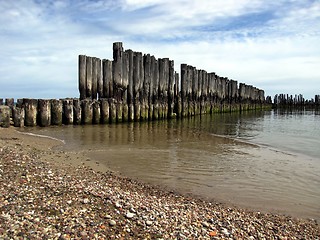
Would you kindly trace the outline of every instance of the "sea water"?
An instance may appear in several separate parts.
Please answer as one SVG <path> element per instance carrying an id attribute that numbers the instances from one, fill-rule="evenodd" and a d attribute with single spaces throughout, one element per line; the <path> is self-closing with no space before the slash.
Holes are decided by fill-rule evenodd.
<path id="1" fill-rule="evenodd" d="M 139 123 L 130 123 L 103 125 L 71 126 L 40 128 L 26 128 L 26 131 L 51 136 L 65 141 L 64 151 L 83 151 L 92 161 L 96 161 L 115 171 L 144 182 L 159 185 L 168 189 L 198 196 L 207 199 L 262 211 L 269 211 L 287 214 L 299 217 L 320 219 L 320 117 L 319 112 L 312 110 L 303 110 L 287 111 L 275 110 L 271 111 L 253 111 L 241 113 L 230 113 L 199 116 L 178 120 L 159 121 Z"/>

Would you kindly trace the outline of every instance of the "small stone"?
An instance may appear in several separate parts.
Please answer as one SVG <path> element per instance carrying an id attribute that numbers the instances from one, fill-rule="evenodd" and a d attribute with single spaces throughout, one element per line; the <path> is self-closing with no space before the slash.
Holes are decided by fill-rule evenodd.
<path id="1" fill-rule="evenodd" d="M 154 223 L 153 222 L 148 220 L 147 222 L 146 220 L 146 225 L 149 226 L 150 226 Z"/>
<path id="2" fill-rule="evenodd" d="M 210 226 L 208 222 L 202 222 L 202 225 L 207 228 Z"/>
<path id="3" fill-rule="evenodd" d="M 121 208 L 123 206 L 118 202 L 115 203 L 116 208 Z"/>
<path id="4" fill-rule="evenodd" d="M 113 217 L 111 215 L 107 214 L 105 216 L 106 219 L 111 219 Z"/>
<path id="5" fill-rule="evenodd" d="M 128 212 L 127 212 L 126 216 L 128 219 L 132 219 L 135 215 L 134 213 Z"/>
<path id="6" fill-rule="evenodd" d="M 223 228 L 222 231 L 223 234 L 229 236 L 230 234 L 227 229 Z"/>
<path id="7" fill-rule="evenodd" d="M 110 226 L 115 226 L 116 224 L 117 223 L 113 220 L 109 220 L 109 222 L 108 222 Z"/>

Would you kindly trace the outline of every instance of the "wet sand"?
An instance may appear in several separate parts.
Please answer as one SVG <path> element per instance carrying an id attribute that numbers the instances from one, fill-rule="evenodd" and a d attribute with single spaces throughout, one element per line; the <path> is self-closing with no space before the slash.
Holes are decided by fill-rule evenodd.
<path id="1" fill-rule="evenodd" d="M 4 129 L 0 128 L 0 239 L 20 238 L 49 239 L 173 239 L 273 239 L 319 239 L 319 226 L 315 220 L 299 219 L 292 217 L 243 209 L 202 200 L 195 197 L 183 195 L 139 182 L 110 171 L 106 167 L 89 160 L 82 152 L 67 152 L 52 149 L 62 143 L 56 140 L 18 133 L 14 128 Z"/>

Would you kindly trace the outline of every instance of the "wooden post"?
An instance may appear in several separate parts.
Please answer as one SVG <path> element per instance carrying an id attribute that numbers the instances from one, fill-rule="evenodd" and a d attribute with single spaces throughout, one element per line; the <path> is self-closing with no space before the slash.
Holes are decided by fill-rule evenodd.
<path id="1" fill-rule="evenodd" d="M 102 98 L 104 97 L 103 90 L 103 85 L 102 68 L 102 62 L 100 58 L 97 58 L 96 60 L 97 76 L 97 87 L 98 99 Z"/>
<path id="2" fill-rule="evenodd" d="M 123 51 L 122 42 L 116 42 L 114 43 L 113 44 L 113 62 L 112 69 L 114 92 L 114 96 L 113 96 L 117 101 L 122 100 L 122 92 L 123 72 Z"/>
<path id="3" fill-rule="evenodd" d="M 107 99 L 101 99 L 101 122 L 102 124 L 106 124 L 110 122 L 109 105 L 109 103 Z"/>
<path id="4" fill-rule="evenodd" d="M 25 126 L 36 126 L 37 124 L 37 118 L 38 104 L 38 100 L 36 99 L 30 99 L 24 98 L 24 103 L 23 103 L 25 107 Z"/>
<path id="5" fill-rule="evenodd" d="M 121 123 L 123 120 L 123 105 L 122 101 L 118 101 L 116 104 L 116 121 L 117 123 Z"/>
<path id="6" fill-rule="evenodd" d="M 111 98 L 109 100 L 109 115 L 110 123 L 116 123 L 117 115 L 117 111 L 116 106 L 115 99 Z"/>
<path id="7" fill-rule="evenodd" d="M 3 105 L 3 98 L 0 98 L 0 106 Z"/>
<path id="8" fill-rule="evenodd" d="M 135 116 L 134 113 L 134 104 L 132 103 L 131 102 L 128 106 L 128 120 L 129 122 L 133 122 L 135 118 L 133 117 Z"/>
<path id="9" fill-rule="evenodd" d="M 181 106 L 181 117 L 185 117 L 187 115 L 186 110 L 186 106 L 188 105 L 187 96 L 188 87 L 187 76 L 187 64 L 181 64 Z"/>
<path id="10" fill-rule="evenodd" d="M 152 103 L 151 96 L 150 88 L 153 74 L 150 54 L 146 54 L 148 55 L 144 55 L 144 76 L 143 89 L 142 104 L 144 111 L 143 110 L 141 111 L 142 115 L 141 117 L 145 120 L 148 120 L 149 116 L 149 114 L 150 104 Z"/>
<path id="11" fill-rule="evenodd" d="M 98 58 L 94 57 L 92 59 L 92 98 L 93 100 L 97 99 L 98 82 L 97 74 L 98 68 L 97 70 L 98 66 L 97 68 L 98 60 Z"/>
<path id="12" fill-rule="evenodd" d="M 100 118 L 101 114 L 100 109 L 100 102 L 97 100 L 93 100 L 92 105 L 93 110 L 93 114 L 92 123 L 95 124 L 99 124 L 100 122 Z"/>
<path id="13" fill-rule="evenodd" d="M 67 125 L 72 124 L 73 124 L 74 120 L 74 114 L 73 109 L 74 111 L 73 104 L 73 99 L 64 99 L 62 100 L 63 108 L 63 124 Z"/>
<path id="14" fill-rule="evenodd" d="M 61 100 L 60 100 L 55 99 L 51 100 L 51 124 L 54 125 L 62 125 L 62 119 L 63 105 Z"/>
<path id="15" fill-rule="evenodd" d="M 123 102 L 123 110 L 122 108 L 123 112 L 122 121 L 124 122 L 128 122 L 129 118 L 129 111 L 128 104 L 125 102 Z"/>
<path id="16" fill-rule="evenodd" d="M 10 107 L 8 106 L 1 105 L 0 108 L 0 127 L 6 128 L 10 127 Z"/>
<path id="17" fill-rule="evenodd" d="M 168 118 L 170 119 L 174 117 L 174 94 L 175 76 L 174 65 L 174 61 L 169 61 L 169 76 L 168 93 Z"/>
<path id="18" fill-rule="evenodd" d="M 123 52 L 122 65 L 122 77 L 121 94 L 121 101 L 123 102 L 127 102 L 128 94 L 129 76 L 129 53 L 125 52 Z"/>
<path id="19" fill-rule="evenodd" d="M 80 99 L 85 99 L 86 97 L 86 56 L 84 55 L 79 55 L 78 71 L 79 87 Z"/>
<path id="20" fill-rule="evenodd" d="M 102 63 L 103 65 L 103 94 L 104 98 L 109 98 L 113 97 L 113 85 L 112 64 L 113 66 L 112 61 L 104 59 Z"/>
<path id="21" fill-rule="evenodd" d="M 137 52 L 134 53 L 133 62 L 133 85 L 134 105 L 134 117 L 135 121 L 139 121 L 140 119 L 140 95 L 142 83 L 142 81 L 144 74 L 142 74 L 143 66 L 142 67 L 143 63 L 142 54 L 143 53 Z"/>
<path id="22" fill-rule="evenodd" d="M 73 119 L 73 123 L 76 125 L 80 125 L 81 123 L 81 114 L 82 116 L 81 107 L 81 103 L 79 99 L 73 99 L 73 115 L 74 113 Z"/>
<path id="23" fill-rule="evenodd" d="M 51 101 L 46 99 L 39 99 L 38 102 L 38 125 L 42 127 L 45 127 L 50 125 L 51 123 Z"/>
<path id="24" fill-rule="evenodd" d="M 128 60 L 128 65 L 129 63 L 128 70 L 128 82 L 127 99 L 127 103 L 129 104 L 133 104 L 134 93 L 133 92 L 133 58 L 134 54 L 132 50 L 126 50 L 126 52 Z M 130 107 L 129 108 L 130 110 Z"/>
<path id="25" fill-rule="evenodd" d="M 17 127 L 24 127 L 24 121 L 25 115 L 24 108 L 14 106 L 12 110 L 13 114 L 13 118 L 14 126 Z"/>
<path id="26" fill-rule="evenodd" d="M 92 124 L 93 118 L 93 113 L 92 100 L 90 99 L 85 99 L 81 101 L 82 115 L 82 124 Z"/>
<path id="27" fill-rule="evenodd" d="M 92 61 L 93 63 L 92 57 L 87 57 L 86 60 L 86 98 L 92 98 L 92 84 L 93 80 L 92 75 L 92 65 L 93 67 Z"/>
<path id="28" fill-rule="evenodd" d="M 153 56 L 151 56 L 151 72 L 152 70 L 151 79 L 152 77 L 150 84 L 150 97 L 152 105 L 152 107 L 150 110 L 152 111 L 151 115 L 153 120 L 158 119 L 158 105 L 157 107 L 159 96 L 159 77 L 158 60 Z"/>

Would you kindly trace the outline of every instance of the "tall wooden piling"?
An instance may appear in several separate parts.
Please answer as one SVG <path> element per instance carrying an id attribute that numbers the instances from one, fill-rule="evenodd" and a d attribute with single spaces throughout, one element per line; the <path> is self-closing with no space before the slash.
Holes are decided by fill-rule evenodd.
<path id="1" fill-rule="evenodd" d="M 87 57 L 86 60 L 86 98 L 92 98 L 92 84 L 93 80 L 92 75 L 93 59 L 92 57 Z"/>
<path id="2" fill-rule="evenodd" d="M 113 97 L 113 78 L 112 71 L 113 67 L 112 61 L 104 59 L 102 63 L 103 69 L 103 97 L 105 98 L 109 98 Z"/>
<path id="3" fill-rule="evenodd" d="M 100 58 L 97 58 L 96 62 L 97 72 L 97 87 L 98 99 L 103 98 L 104 96 L 103 89 L 103 85 L 102 68 L 102 62 Z"/>
<path id="4" fill-rule="evenodd" d="M 170 119 L 174 117 L 174 94 L 175 76 L 174 65 L 174 61 L 169 61 L 169 75 L 168 92 L 168 118 L 170 118 Z"/>
<path id="5" fill-rule="evenodd" d="M 129 104 L 133 104 L 134 95 L 133 88 L 133 70 L 134 72 L 133 61 L 134 55 L 133 51 L 129 49 L 130 50 L 126 50 L 126 53 L 128 61 L 128 81 L 127 98 L 127 103 Z M 129 108 L 130 110 L 130 107 Z"/>
<path id="6" fill-rule="evenodd" d="M 93 100 L 97 99 L 98 87 L 98 67 L 99 61 L 98 61 L 99 59 L 95 57 L 93 57 L 92 60 L 92 98 Z"/>
<path id="7" fill-rule="evenodd" d="M 113 43 L 113 63 L 112 67 L 113 77 L 114 95 L 115 99 L 120 100 L 122 100 L 122 94 L 123 88 L 122 90 L 123 82 L 123 50 L 122 43 L 120 42 L 117 42 Z"/>
<path id="8" fill-rule="evenodd" d="M 80 96 L 80 99 L 85 99 L 86 97 L 86 56 L 84 55 L 79 55 L 78 68 L 78 80 Z"/>

